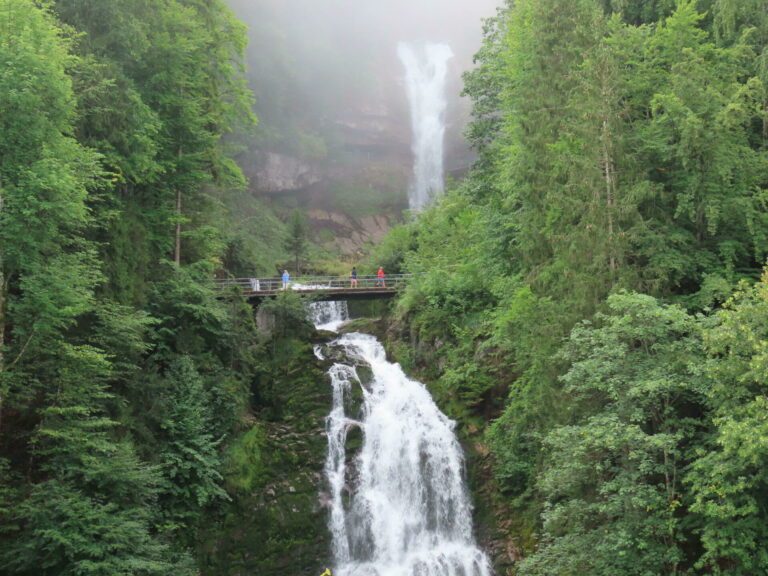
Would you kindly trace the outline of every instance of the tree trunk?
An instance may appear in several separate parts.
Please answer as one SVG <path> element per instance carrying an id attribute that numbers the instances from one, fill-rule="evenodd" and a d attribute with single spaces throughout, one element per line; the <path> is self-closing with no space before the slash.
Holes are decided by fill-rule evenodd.
<path id="1" fill-rule="evenodd" d="M 176 212 L 177 220 L 175 234 L 175 244 L 174 259 L 176 264 L 180 267 L 181 261 L 181 215 L 182 201 L 181 190 L 178 188 L 176 198 Z"/>
<path id="2" fill-rule="evenodd" d="M 612 275 L 616 270 L 617 266 L 614 248 L 614 214 L 613 216 L 615 197 L 615 169 L 612 156 L 612 145 L 610 132 L 607 120 L 603 120 L 603 143 L 604 165 L 604 172 L 606 183 L 606 208 L 608 223 L 608 237 L 609 265 Z"/>
<path id="3" fill-rule="evenodd" d="M 607 55 L 603 55 L 598 72 L 601 89 L 602 115 L 601 135 L 603 172 L 605 180 L 605 208 L 607 221 L 608 235 L 607 247 L 611 282 L 615 282 L 615 274 L 618 268 L 615 231 L 615 210 L 617 183 L 615 160 L 615 146 L 611 122 L 616 114 L 614 107 L 617 101 L 612 67 Z"/>
<path id="4" fill-rule="evenodd" d="M 764 108 L 763 129 L 763 136 L 764 140 L 768 140 L 768 99 L 764 104 Z"/>
<path id="5" fill-rule="evenodd" d="M 5 330 L 6 326 L 5 309 L 7 297 L 7 282 L 4 269 L 4 254 L 0 246 L 0 433 L 2 433 L 2 419 L 4 395 L 4 389 L 2 384 L 5 368 L 4 348 L 5 344 Z M 2 182 L 0 182 L 0 219 L 2 216 L 4 201 L 2 186 Z"/>
<path id="6" fill-rule="evenodd" d="M 182 206 L 182 195 L 181 186 L 177 184 L 176 197 L 176 217 L 177 219 L 175 233 L 175 239 L 174 260 L 177 266 L 180 266 L 181 262 L 181 228 Z M 179 145 L 177 156 L 177 172 L 179 172 L 183 155 L 183 149 L 182 145 Z"/>

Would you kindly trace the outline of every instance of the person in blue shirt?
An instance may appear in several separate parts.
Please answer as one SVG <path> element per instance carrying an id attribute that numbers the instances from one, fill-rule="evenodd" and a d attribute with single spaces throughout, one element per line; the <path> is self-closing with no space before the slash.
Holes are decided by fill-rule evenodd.
<path id="1" fill-rule="evenodd" d="M 282 288 L 284 289 L 288 289 L 290 280 L 290 276 L 288 271 L 286 270 L 285 269 L 282 275 Z"/>

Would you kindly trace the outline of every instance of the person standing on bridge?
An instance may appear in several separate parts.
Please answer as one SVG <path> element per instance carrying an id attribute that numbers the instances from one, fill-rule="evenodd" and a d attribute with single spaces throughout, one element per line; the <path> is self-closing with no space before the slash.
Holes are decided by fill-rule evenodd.
<path id="1" fill-rule="evenodd" d="M 385 287 L 385 275 L 384 270 L 382 266 L 381 265 L 378 269 L 377 274 L 377 286 Z"/>
<path id="2" fill-rule="evenodd" d="M 357 272 L 356 267 L 352 267 L 351 278 L 351 287 L 355 289 L 358 285 L 358 281 L 357 276 L 358 276 Z"/>
<path id="3" fill-rule="evenodd" d="M 283 273 L 282 276 L 282 287 L 284 290 L 288 289 L 290 281 L 290 275 L 286 268 Z"/>

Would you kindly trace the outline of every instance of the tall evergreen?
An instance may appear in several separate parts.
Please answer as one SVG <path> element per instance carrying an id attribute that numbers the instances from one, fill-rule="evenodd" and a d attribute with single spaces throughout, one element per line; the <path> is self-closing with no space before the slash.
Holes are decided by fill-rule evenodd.
<path id="1" fill-rule="evenodd" d="M 53 7 L 28 0 L 1 0 L 0 49 L 0 358 L 0 572 L 11 574 L 193 574 L 197 527 L 213 500 L 223 498 L 220 444 L 246 410 L 246 383 L 255 360 L 237 342 L 249 330 L 250 308 L 216 300 L 212 278 L 224 255 L 226 236 L 222 203 L 228 189 L 242 187 L 243 177 L 229 157 L 222 137 L 238 122 L 253 123 L 239 59 L 244 46 L 244 29 L 220 1 L 57 2 Z"/>

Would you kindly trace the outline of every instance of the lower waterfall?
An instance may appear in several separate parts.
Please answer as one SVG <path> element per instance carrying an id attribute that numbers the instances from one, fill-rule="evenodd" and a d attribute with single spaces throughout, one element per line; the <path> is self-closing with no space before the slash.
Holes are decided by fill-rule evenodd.
<path id="1" fill-rule="evenodd" d="M 330 490 L 330 528 L 336 576 L 489 576 L 492 572 L 486 555 L 476 546 L 472 531 L 472 509 L 463 478 L 463 453 L 454 433 L 454 422 L 441 413 L 424 385 L 407 377 L 399 365 L 387 361 L 383 346 L 372 336 L 359 333 L 342 335 L 331 344 L 345 360 L 334 364 L 329 371 L 333 389 L 333 404 L 327 420 L 328 450 L 325 471 Z M 358 426 L 362 433 L 362 449 L 350 459 L 346 446 L 348 432 Z M 362 406 L 357 414 L 346 413 L 355 387 L 362 392 Z M 357 369 L 363 365 L 370 376 L 361 380 Z"/>

